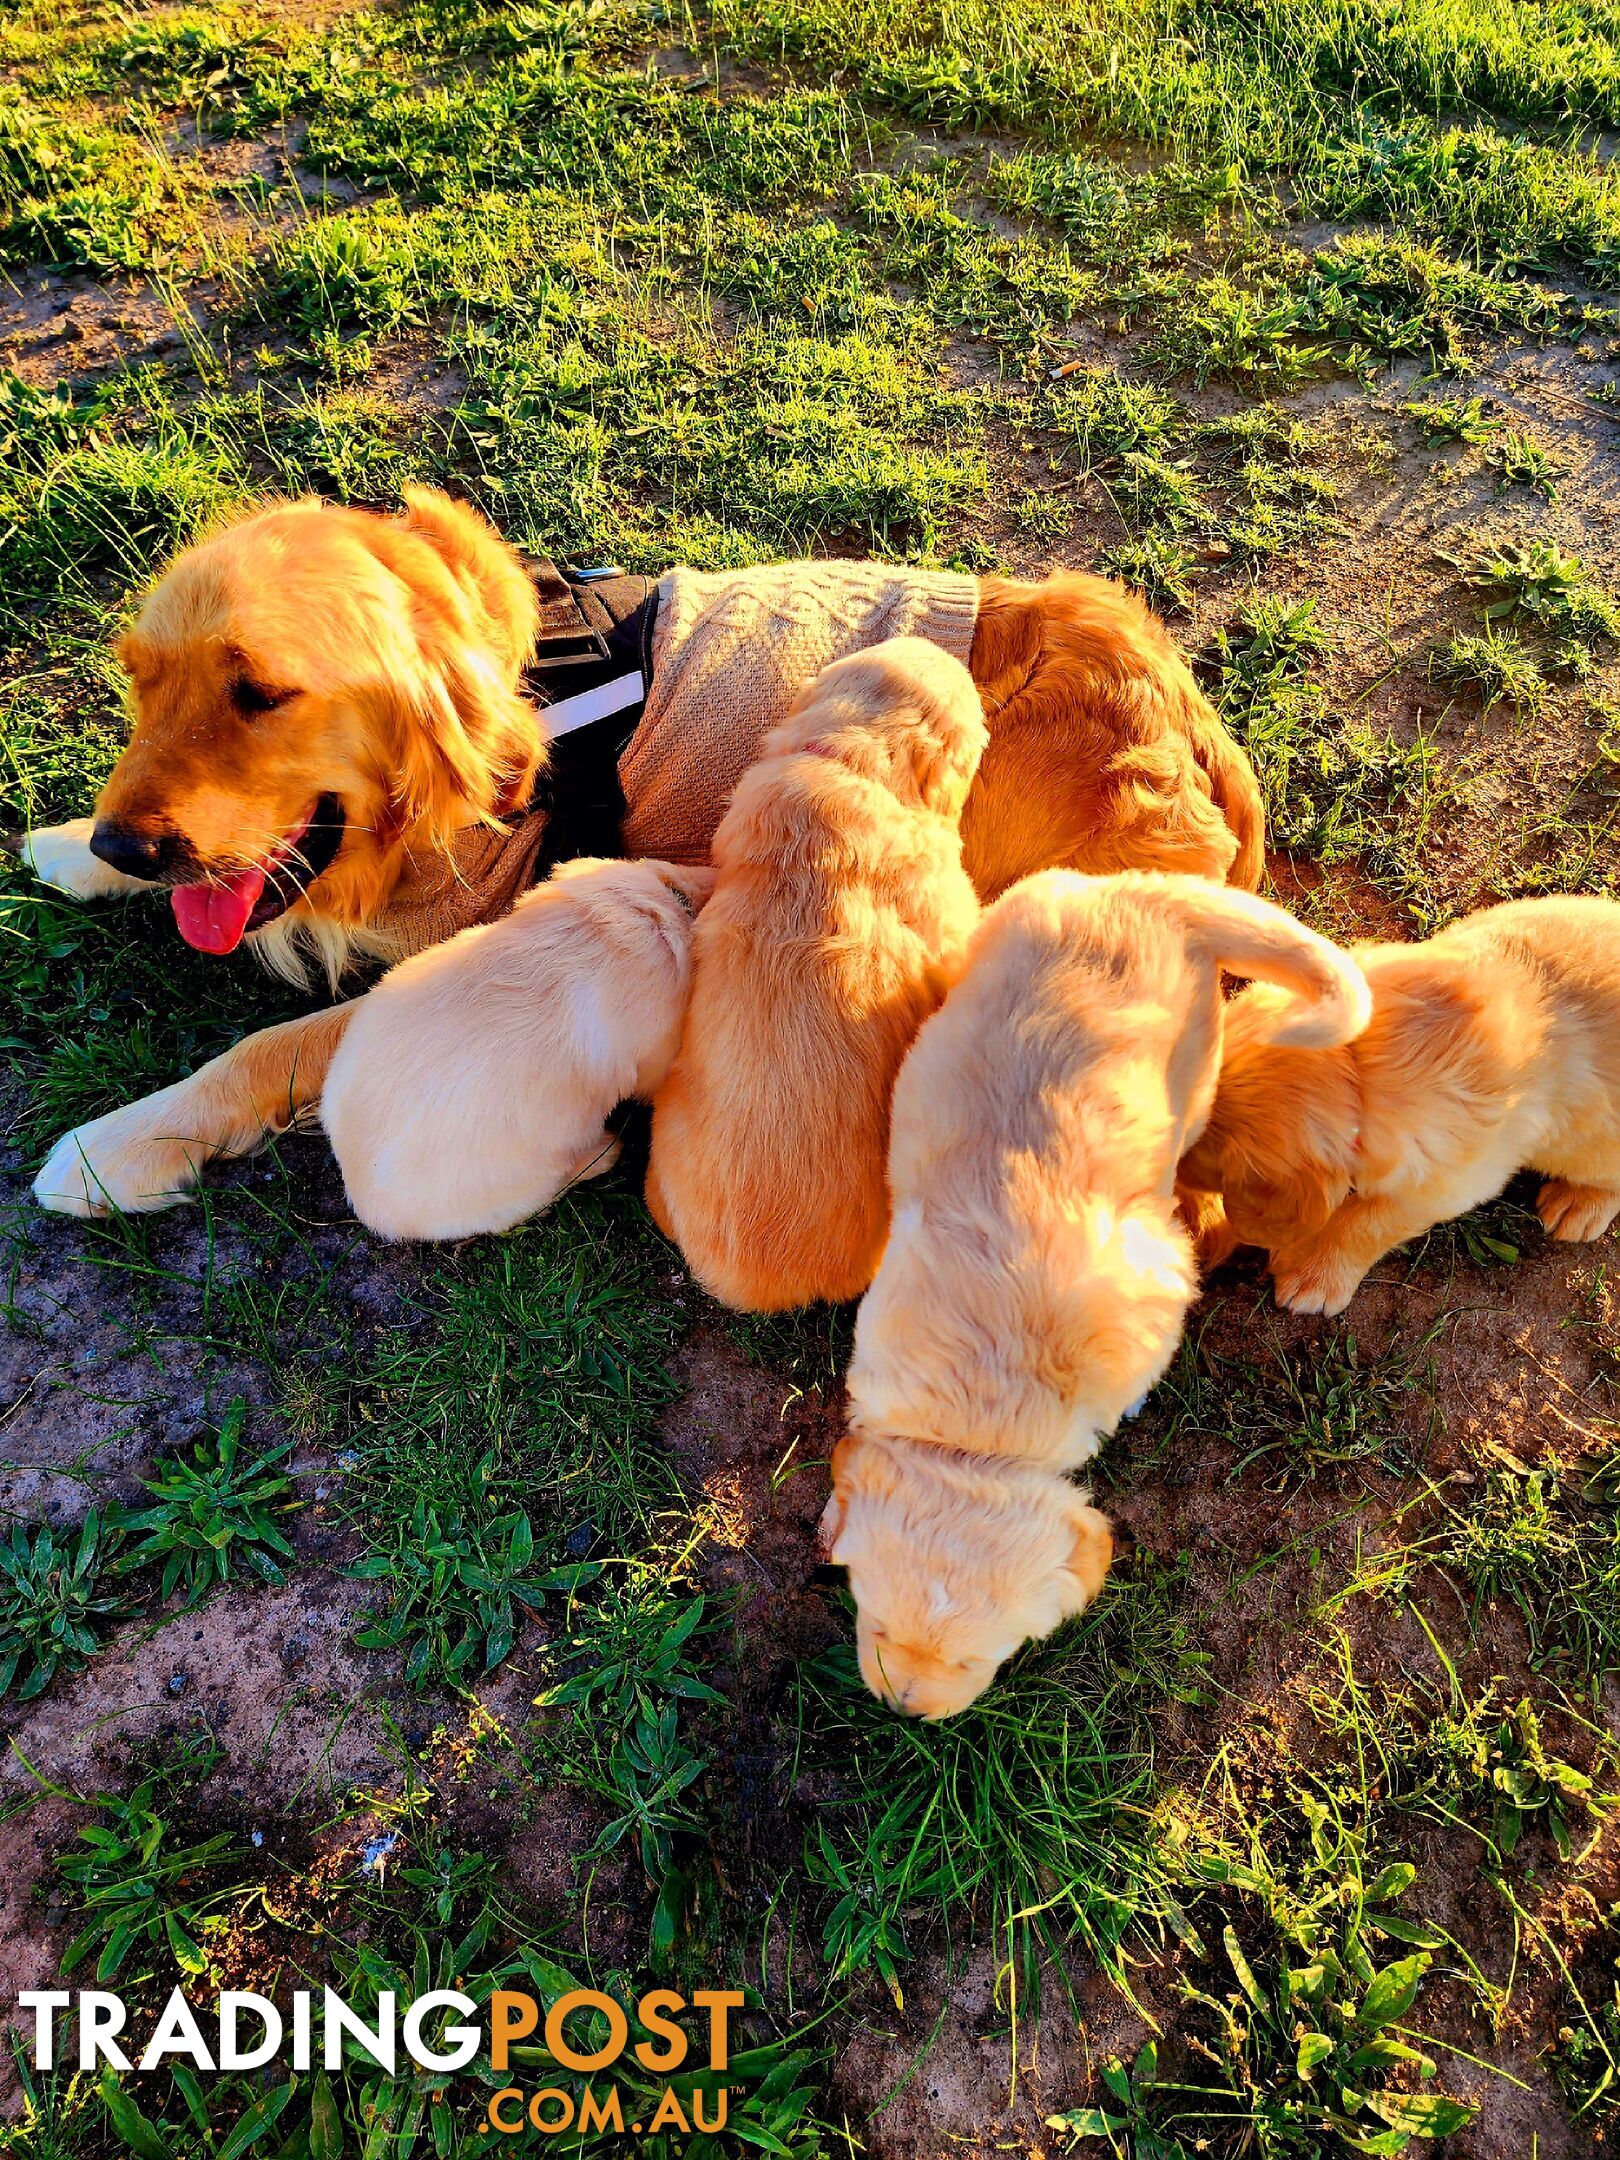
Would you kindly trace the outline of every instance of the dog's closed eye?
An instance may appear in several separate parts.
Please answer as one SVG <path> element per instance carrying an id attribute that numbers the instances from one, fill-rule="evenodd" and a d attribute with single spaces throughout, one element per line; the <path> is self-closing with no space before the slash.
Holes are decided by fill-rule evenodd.
<path id="1" fill-rule="evenodd" d="M 299 694 L 296 689 L 268 687 L 249 678 L 239 678 L 232 683 L 230 696 L 233 704 L 244 716 L 258 717 L 282 707 Z"/>

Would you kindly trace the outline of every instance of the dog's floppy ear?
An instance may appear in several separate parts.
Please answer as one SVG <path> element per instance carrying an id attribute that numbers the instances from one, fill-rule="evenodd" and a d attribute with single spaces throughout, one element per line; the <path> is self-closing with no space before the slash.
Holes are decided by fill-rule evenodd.
<path id="1" fill-rule="evenodd" d="M 1225 1213 L 1242 1220 L 1242 1237 L 1247 1241 L 1315 1234 L 1349 1195 L 1355 1177 L 1357 1136 L 1353 1089 L 1340 1062 L 1274 1047 L 1264 1024 L 1254 1038 L 1228 1036 L 1228 1049 L 1210 1122 L 1179 1168 L 1186 1183 L 1222 1193 Z M 1215 1264 L 1200 1242 L 1200 1257 L 1206 1266 Z M 1244 999 L 1230 1010 L 1242 1013 Z"/>
<path id="2" fill-rule="evenodd" d="M 533 651 L 541 616 L 535 584 L 516 553 L 479 512 L 436 489 L 408 486 L 404 491 L 403 528 L 432 547 L 477 612 L 490 655 L 508 688 L 515 687 L 519 672 Z"/>
<path id="3" fill-rule="evenodd" d="M 931 683 L 919 685 L 916 693 L 917 721 L 907 732 L 914 778 L 919 798 L 928 809 L 953 820 L 960 816 L 988 738 L 977 693 L 967 679 L 968 696 L 959 704 Z"/>
<path id="4" fill-rule="evenodd" d="M 1107 1575 L 1113 1556 L 1113 1531 L 1108 1518 L 1095 1508 L 1077 1497 L 1072 1510 L 1073 1544 L 1063 1571 L 1065 1612 L 1068 1617 L 1081 1612 L 1095 1599 Z"/>
<path id="5" fill-rule="evenodd" d="M 391 792 L 405 823 L 420 825 L 431 839 L 447 847 L 470 816 L 493 823 L 527 802 L 546 749 L 537 713 L 501 682 L 488 656 L 429 611 L 418 619 L 419 663 L 408 674 L 375 686 L 367 699 L 376 712 Z"/>
<path id="6" fill-rule="evenodd" d="M 818 1524 L 818 1540 L 822 1550 L 828 1559 L 836 1559 L 836 1546 L 844 1527 L 847 1514 L 847 1503 L 843 1494 L 835 1488 L 829 1497 Z"/>
<path id="7" fill-rule="evenodd" d="M 836 1547 L 845 1527 L 848 1511 L 848 1494 L 855 1443 L 854 1435 L 847 1433 L 835 1444 L 831 1459 L 832 1490 L 818 1525 L 818 1540 L 828 1559 L 836 1560 Z"/>
<path id="8" fill-rule="evenodd" d="M 1174 1189 L 1176 1209 L 1194 1243 L 1195 1254 L 1201 1271 L 1209 1271 L 1223 1264 L 1238 1247 L 1239 1238 L 1228 1222 L 1221 1192 L 1183 1183 L 1178 1176 Z"/>
<path id="9" fill-rule="evenodd" d="M 546 749 L 539 713 L 518 694 L 520 664 L 539 622 L 537 595 L 514 554 L 476 513 L 431 490 L 411 490 L 404 520 L 369 522 L 366 537 L 371 549 L 400 583 L 416 665 L 395 670 L 367 690 L 394 800 L 402 820 L 445 847 L 470 816 L 493 822 L 526 804 Z"/>

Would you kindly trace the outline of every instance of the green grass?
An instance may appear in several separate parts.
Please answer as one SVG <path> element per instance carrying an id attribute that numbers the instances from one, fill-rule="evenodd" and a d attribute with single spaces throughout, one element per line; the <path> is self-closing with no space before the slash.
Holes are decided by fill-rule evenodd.
<path id="1" fill-rule="evenodd" d="M 1570 1489 L 1552 1469 L 1513 1470 L 1505 1464 L 1488 1471 L 1482 1492 L 1466 1507 L 1454 1509 L 1438 1557 L 1458 1573 L 1479 1599 L 1502 1596 L 1521 1611 L 1536 1656 L 1569 1672 L 1600 1678 L 1620 1661 L 1620 1519 L 1611 1503 L 1593 1506 L 1584 1492 Z"/>
<path id="2" fill-rule="evenodd" d="M 1411 899 L 1423 888 L 1422 851 L 1436 810 L 1451 784 L 1426 736 L 1404 742 L 1352 714 L 1334 715 L 1319 667 L 1331 648 L 1311 598 L 1292 602 L 1258 598 L 1231 627 L 1219 631 L 1206 658 L 1216 703 L 1255 766 L 1265 800 L 1272 841 L 1328 865 L 1354 860 L 1364 863 L 1393 895 Z"/>
<path id="3" fill-rule="evenodd" d="M 720 2 L 671 12 L 620 0 L 427 0 L 313 20 L 244 2 L 134 18 L 26 0 L 0 18 L 0 257 L 32 307 L 47 272 L 88 270 L 180 333 L 165 353 L 0 374 L 0 825 L 84 813 L 125 728 L 110 639 L 162 553 L 255 492 L 309 489 L 386 509 L 413 478 L 467 493 L 521 546 L 659 571 L 830 550 L 987 570 L 1094 564 L 1185 615 L 1202 681 L 1255 761 L 1292 897 L 1344 930 L 1428 925 L 1510 890 L 1613 890 L 1616 612 L 1588 473 L 1542 408 L 1512 420 L 1474 373 L 1539 343 L 1602 411 L 1620 281 L 1620 42 L 1597 0 L 1171 0 Z M 147 1992 L 264 1969 L 371 2001 L 382 1988 L 602 1985 L 625 2001 L 669 1974 L 750 1987 L 737 2100 L 753 2147 L 807 2159 L 891 2134 L 838 2058 L 861 2029 L 903 2032 L 918 2093 L 947 1993 L 986 1960 L 998 2071 L 974 2129 L 1005 2143 L 1040 2018 L 1064 2023 L 1107 1973 L 1160 2027 L 1016 2137 L 1081 2155 L 1421 2153 L 1458 2115 L 1454 2048 L 1496 2060 L 1548 1891 L 1582 1901 L 1617 1770 L 1592 1697 L 1617 1655 L 1613 1379 L 1582 1399 L 1582 1457 L 1502 1463 L 1461 1416 L 1470 1367 L 1449 1322 L 1507 1327 L 1541 1237 L 1512 1201 L 1434 1233 L 1410 1265 L 1446 1301 L 1439 1331 L 1273 1323 L 1252 1280 L 1218 1288 L 1171 1376 L 1101 1465 L 1142 1547 L 1083 1620 L 1018 1658 L 973 1713 L 938 1730 L 894 1720 L 860 1686 L 845 1612 L 800 1579 L 726 1483 L 694 1484 L 664 1442 L 688 1370 L 716 1359 L 715 1419 L 781 1415 L 752 1470 L 790 1510 L 835 1437 L 850 1311 L 738 1320 L 698 1297 L 625 1188 L 595 1189 L 509 1237 L 385 1257 L 317 1195 L 304 1145 L 207 1191 L 187 1216 L 47 1231 L 22 1207 L 4 1221 L 8 1321 L 46 1359 L 66 1308 L 103 1321 L 187 1434 L 116 1506 L 93 1452 L 80 1464 L 89 1528 L 12 1523 L 0 1553 L 0 1672 L 53 1713 L 125 1611 L 152 1627 L 195 1601 L 346 1576 L 355 1643 L 402 1735 L 361 1791 L 289 1804 L 287 1854 L 253 1846 L 227 1787 L 258 1774 L 186 1739 L 85 1798 L 53 1887 L 90 1971 Z M 65 1126 L 169 1080 L 290 1005 L 252 974 L 185 954 L 160 909 L 79 909 L 0 866 L 5 1134 L 26 1168 Z M 251 2152 L 467 2152 L 476 2098 L 348 2064 L 328 2080 L 40 2079 L 1 2145 L 40 2160 Z M 1620 2030 L 1608 1923 L 1584 1950 L 1541 1944 L 1562 1994 L 1533 2073 L 1583 2127 L 1612 2117 Z M 1415 447 L 1460 551 L 1443 616 L 1418 599 L 1401 521 L 1359 628 L 1334 569 Z M 545 1836 L 566 1846 L 542 1910 L 506 1838 Z M 1367 1659 L 1392 1617 L 1428 1628 L 1434 1663 Z M 388 1829 L 398 1863 L 328 1865 Z M 1464 1908 L 1486 1939 L 1452 1940 L 1435 1916 Z M 1608 1341 L 1596 1292 L 1568 1324 Z"/>
<path id="4" fill-rule="evenodd" d="M 970 1711 L 936 1728 L 887 1717 L 859 1683 L 848 1646 L 806 1667 L 799 1678 L 793 1758 L 799 1773 L 828 1792 L 804 1848 L 809 1874 L 834 1900 L 822 1923 L 825 1956 L 835 1978 L 873 1969 L 901 2005 L 914 1915 L 944 1915 L 959 1953 L 979 1933 L 996 1943 L 1012 1974 L 1011 2024 L 1037 2007 L 1043 1961 L 1077 1940 L 1126 1988 L 1133 1956 L 1163 1932 L 1177 1874 L 1161 1850 L 1163 1826 L 1155 1821 L 1149 1707 L 1155 1700 L 1198 1698 L 1204 1667 L 1173 1577 L 1150 1577 L 1113 1588 L 1098 1608 L 1045 1645 L 1026 1651 Z"/>
<path id="5" fill-rule="evenodd" d="M 57 1673 L 79 1670 L 100 1648 L 100 1632 L 124 1607 L 102 1578 L 119 1539 L 116 1531 L 107 1531 L 93 1508 L 74 1533 L 60 1542 L 47 1525 L 37 1526 L 31 1534 L 20 1520 L 13 1520 L 8 1541 L 0 1545 L 0 1698 L 16 1684 L 18 1701 L 27 1701 L 47 1688 Z"/>
<path id="6" fill-rule="evenodd" d="M 1458 692 L 1475 697 L 1483 710 L 1502 702 L 1511 703 L 1520 717 L 1534 717 L 1544 705 L 1547 683 L 1533 653 L 1512 634 L 1488 621 L 1480 634 L 1457 633 L 1431 654 L 1429 668 L 1431 678 Z"/>

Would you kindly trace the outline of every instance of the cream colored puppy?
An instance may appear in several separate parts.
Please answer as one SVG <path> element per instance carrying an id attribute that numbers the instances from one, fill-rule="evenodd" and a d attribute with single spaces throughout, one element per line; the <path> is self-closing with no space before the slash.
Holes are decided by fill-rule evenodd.
<path id="1" fill-rule="evenodd" d="M 1190 877 L 1128 874 L 1098 879 L 1056 870 L 1020 883 L 982 919 L 960 982 L 919 1034 L 895 1085 L 889 1167 L 893 1212 L 889 1244 L 859 1314 L 848 1384 L 851 1429 L 836 1451 L 823 1540 L 851 1575 L 862 1673 L 874 1693 L 917 1716 L 946 1717 L 974 1701 L 1015 1646 L 1087 1606 L 1112 1557 L 1109 1525 L 1068 1480 L 1169 1366 L 1196 1283 L 1192 1244 L 1175 1211 L 1175 1167 L 1208 1118 L 1220 1062 L 1223 969 L 1285 985 L 1295 996 L 1278 1039 L 1317 1045 L 1345 1041 L 1367 1023 L 1368 988 L 1353 960 L 1264 901 Z"/>
<path id="2" fill-rule="evenodd" d="M 622 1099 L 651 1097 L 674 1058 L 688 998 L 694 918 L 712 886 L 713 872 L 658 863 L 584 860 L 566 863 L 497 923 L 470 929 L 396 967 L 362 1000 L 331 1063 L 321 1111 L 355 1213 L 367 1227 L 389 1238 L 452 1238 L 507 1229 L 550 1205 L 566 1186 L 610 1169 L 619 1151 L 603 1120 Z"/>
<path id="3" fill-rule="evenodd" d="M 1241 1243 L 1268 1248 L 1278 1300 L 1295 1311 L 1339 1313 L 1369 1269 L 1400 1244 L 1496 1195 L 1524 1167 L 1546 1174 L 1537 1205 L 1549 1234 L 1565 1241 L 1597 1238 L 1620 1212 L 1620 906 L 1601 898 L 1550 897 L 1503 904 L 1466 918 L 1421 944 L 1356 947 L 1373 993 L 1372 1022 L 1350 1045 L 1309 1048 L 1280 1043 L 1275 992 L 1256 986 L 1229 1006 L 1219 1087 L 1208 1127 L 1180 1171 L 1202 1207 L 1219 1194 L 1226 1218 L 1200 1241 L 1211 1262 Z"/>

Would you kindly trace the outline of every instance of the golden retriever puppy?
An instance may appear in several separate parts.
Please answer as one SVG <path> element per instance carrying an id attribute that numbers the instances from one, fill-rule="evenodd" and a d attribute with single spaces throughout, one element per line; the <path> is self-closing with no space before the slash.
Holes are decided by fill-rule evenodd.
<path id="1" fill-rule="evenodd" d="M 1552 1237 L 1578 1241 L 1600 1237 L 1620 1210 L 1620 905 L 1600 898 L 1543 898 L 1503 904 L 1466 918 L 1422 944 L 1354 947 L 1372 990 L 1372 1018 L 1365 1032 L 1344 1045 L 1291 1046 L 1281 1039 L 1275 993 L 1255 986 L 1228 1007 L 1225 1052 L 1212 1116 L 1180 1168 L 1185 1185 L 1221 1199 L 1226 1225 L 1209 1240 L 1210 1259 L 1247 1243 L 1268 1249 L 1277 1299 L 1296 1312 L 1342 1312 L 1370 1268 L 1400 1244 L 1496 1195 L 1521 1168 L 1546 1174 L 1537 1207 Z"/>
<path id="2" fill-rule="evenodd" d="M 675 1056 L 688 997 L 694 920 L 714 880 L 708 869 L 583 859 L 563 865 L 499 923 L 469 930 L 393 969 L 365 999 L 330 1065 L 321 1112 L 355 1214 L 366 1227 L 389 1238 L 456 1238 L 503 1230 L 547 1208 L 567 1185 L 603 1174 L 616 1162 L 620 1146 L 603 1122 L 620 1101 L 651 1098 Z"/>
<path id="3" fill-rule="evenodd" d="M 850 1432 L 837 1451 L 823 1539 L 851 1575 L 862 1673 L 876 1694 L 917 1716 L 946 1716 L 974 1701 L 1013 1647 L 1089 1603 L 1109 1565 L 1108 1527 L 1068 1480 L 1167 1369 L 1196 1286 L 1192 1242 L 1176 1211 L 1176 1167 L 1208 1117 L 1221 1056 L 1223 969 L 1283 984 L 1290 995 L 1278 1038 L 1303 1045 L 1340 1043 L 1366 1024 L 1369 995 L 1355 962 L 1266 902 L 1194 878 L 1132 874 L 1096 879 L 1057 870 L 1023 881 L 984 916 L 959 983 L 919 1034 L 895 1084 L 889 1170 L 894 1222 L 879 1271 L 860 1309 L 848 1382 Z"/>
<path id="4" fill-rule="evenodd" d="M 655 1101 L 647 1187 L 648 1206 L 709 1293 L 738 1309 L 769 1310 L 856 1296 L 872 1278 L 887 1232 L 886 1150 L 892 1082 L 919 1025 L 937 1007 L 980 913 L 976 893 L 962 865 L 959 816 L 987 737 L 978 697 L 966 668 L 925 640 L 904 637 L 835 663 L 809 685 L 741 783 L 715 838 L 716 888 L 696 931 L 692 998 L 676 1063 Z"/>
<path id="5" fill-rule="evenodd" d="M 1094 1601 L 1112 1564 L 1111 1523 L 1070 1480 L 1037 1466 L 994 1461 L 893 1436 L 852 1431 L 840 1439 L 833 1456 L 834 1498 L 823 1521 L 822 1542 L 848 1573 L 857 1602 L 857 1652 L 862 1677 L 874 1695 L 915 1717 L 936 1721 L 970 1707 L 1025 1640 L 1043 1637 Z"/>

